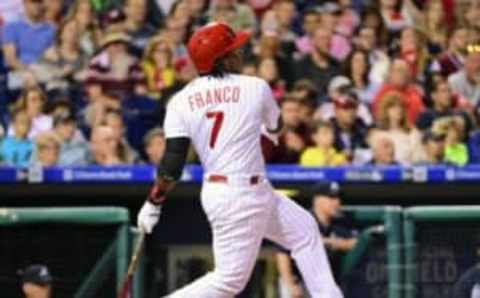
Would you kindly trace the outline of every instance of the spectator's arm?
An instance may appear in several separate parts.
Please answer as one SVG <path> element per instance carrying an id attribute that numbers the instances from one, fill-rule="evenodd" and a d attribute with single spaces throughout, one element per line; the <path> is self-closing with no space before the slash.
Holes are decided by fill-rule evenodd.
<path id="1" fill-rule="evenodd" d="M 323 240 L 326 246 L 335 251 L 347 252 L 353 249 L 355 246 L 357 242 L 357 238 L 335 238 L 327 237 L 323 239 Z"/>
<path id="2" fill-rule="evenodd" d="M 278 252 L 276 255 L 277 267 L 280 277 L 285 284 L 290 288 L 296 285 L 296 279 L 293 273 L 292 268 L 292 262 L 288 254 L 283 252 Z"/>
<path id="3" fill-rule="evenodd" d="M 14 70 L 16 70 L 21 69 L 25 67 L 18 59 L 16 53 L 16 48 L 14 44 L 10 43 L 7 43 L 3 45 L 3 52 L 5 60 L 6 65 L 10 68 Z"/>
<path id="4" fill-rule="evenodd" d="M 16 53 L 17 49 L 15 45 L 16 39 L 16 32 L 14 24 L 6 24 L 2 29 L 2 40 L 3 44 L 2 47 L 5 63 L 8 67 L 14 70 L 23 68 L 24 67 L 18 58 Z"/>

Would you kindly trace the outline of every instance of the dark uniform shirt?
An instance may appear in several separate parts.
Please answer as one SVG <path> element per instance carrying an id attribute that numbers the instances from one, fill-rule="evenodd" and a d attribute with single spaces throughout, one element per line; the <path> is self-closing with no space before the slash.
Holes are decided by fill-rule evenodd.
<path id="1" fill-rule="evenodd" d="M 331 237 L 334 238 L 350 239 L 356 236 L 356 231 L 351 228 L 350 218 L 343 216 L 337 218 L 332 221 L 331 225 L 325 226 L 317 220 L 318 228 L 321 233 L 323 238 Z M 327 257 L 328 256 L 331 268 L 335 279 L 338 283 L 339 281 L 341 265 L 341 260 L 345 253 L 343 252 L 329 250 L 326 246 Z M 300 280 L 302 279 L 300 272 L 294 261 L 292 263 L 292 271 L 295 276 Z M 289 251 L 279 246 L 279 251 L 286 253 L 290 253 Z M 312 215 L 316 218 L 316 217 L 312 211 Z"/>

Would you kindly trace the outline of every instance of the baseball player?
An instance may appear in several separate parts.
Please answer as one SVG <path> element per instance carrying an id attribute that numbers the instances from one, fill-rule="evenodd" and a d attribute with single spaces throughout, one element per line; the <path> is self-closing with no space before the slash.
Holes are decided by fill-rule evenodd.
<path id="1" fill-rule="evenodd" d="M 309 213 L 291 200 L 275 193 L 272 187 L 265 177 L 265 165 L 260 146 L 261 131 L 274 140 L 281 129 L 280 113 L 268 84 L 261 79 L 237 74 L 241 68 L 242 61 L 238 49 L 249 40 L 249 35 L 243 32 L 235 33 L 228 25 L 221 23 L 211 23 L 197 30 L 190 39 L 187 46 L 190 56 L 200 75 L 172 98 L 168 104 L 164 127 L 166 139 L 166 152 L 158 168 L 158 178 L 138 216 L 138 226 L 149 234 L 158 221 L 165 195 L 180 177 L 185 163 L 188 148 L 191 142 L 200 158 L 205 173 L 201 196 L 201 202 L 212 229 L 213 237 L 214 270 L 192 283 L 168 296 L 174 298 L 232 298 L 244 288 L 253 269 L 263 239 L 266 238 L 277 243 L 290 251 L 300 270 L 311 296 L 317 298 L 338 298 L 343 296 L 334 280 L 316 222 Z"/>

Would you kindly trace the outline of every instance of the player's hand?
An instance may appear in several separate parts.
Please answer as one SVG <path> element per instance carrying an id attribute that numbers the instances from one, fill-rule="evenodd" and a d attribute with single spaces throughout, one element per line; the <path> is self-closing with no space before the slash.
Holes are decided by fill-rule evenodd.
<path id="1" fill-rule="evenodd" d="M 138 228 L 147 234 L 150 234 L 155 226 L 158 222 L 161 212 L 161 205 L 155 205 L 147 199 L 139 213 L 137 219 L 137 224 Z"/>

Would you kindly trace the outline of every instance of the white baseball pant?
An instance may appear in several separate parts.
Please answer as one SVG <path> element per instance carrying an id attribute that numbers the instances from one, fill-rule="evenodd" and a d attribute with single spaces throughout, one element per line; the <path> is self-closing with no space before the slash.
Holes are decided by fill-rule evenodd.
<path id="1" fill-rule="evenodd" d="M 243 289 L 248 281 L 255 264 L 263 239 L 266 238 L 290 250 L 292 257 L 296 262 L 312 298 L 343 298 L 342 294 L 334 280 L 318 227 L 313 217 L 304 209 L 290 199 L 275 193 L 269 182 L 263 179 L 257 185 L 250 185 L 245 178 L 245 183 L 233 183 L 242 180 L 229 177 L 228 184 L 204 182 L 201 197 L 202 204 L 212 228 L 213 240 L 214 270 L 190 284 L 167 297 L 174 298 L 232 298 Z"/>

